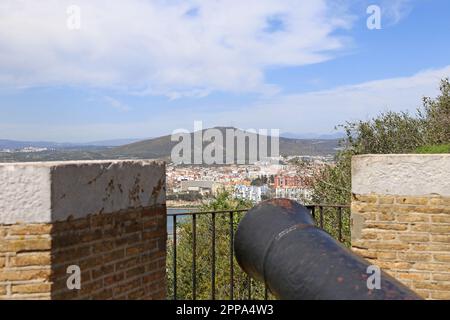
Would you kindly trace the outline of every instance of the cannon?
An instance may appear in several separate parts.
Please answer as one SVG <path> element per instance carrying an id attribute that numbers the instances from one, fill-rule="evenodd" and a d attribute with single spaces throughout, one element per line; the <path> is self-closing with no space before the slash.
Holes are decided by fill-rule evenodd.
<path id="1" fill-rule="evenodd" d="M 277 299 L 290 300 L 415 300 L 421 299 L 417 294 L 389 275 L 380 270 L 378 286 L 367 285 L 371 280 L 372 270 L 377 271 L 371 263 L 351 251 L 322 229 L 316 226 L 313 218 L 307 208 L 294 201 L 283 199 L 273 199 L 261 203 L 248 211 L 241 221 L 236 232 L 234 246 L 236 259 L 242 269 L 254 279 L 264 282 L 270 291 Z"/>

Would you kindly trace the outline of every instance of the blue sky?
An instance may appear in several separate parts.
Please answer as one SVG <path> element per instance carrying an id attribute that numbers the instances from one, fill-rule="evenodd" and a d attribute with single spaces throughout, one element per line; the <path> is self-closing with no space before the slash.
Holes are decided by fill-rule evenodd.
<path id="1" fill-rule="evenodd" d="M 168 134 L 181 127 L 192 131 L 195 119 L 203 121 L 205 127 L 230 125 L 246 129 L 278 129 L 282 132 L 312 133 L 331 133 L 336 125 L 348 120 L 367 119 L 384 110 L 414 110 L 420 106 L 421 96 L 436 96 L 440 78 L 450 75 L 450 2 L 445 0 L 311 1 L 285 0 L 219 0 L 214 2 L 206 0 L 133 0 L 112 4 L 107 0 L 37 1 L 2 0 L 0 7 L 0 139 L 37 140 L 80 142 L 120 138 L 142 138 Z M 366 9 L 373 3 L 381 8 L 381 30 L 368 30 Z M 70 29 L 66 24 L 74 15 L 66 10 L 71 4 L 80 9 L 80 28 Z"/>

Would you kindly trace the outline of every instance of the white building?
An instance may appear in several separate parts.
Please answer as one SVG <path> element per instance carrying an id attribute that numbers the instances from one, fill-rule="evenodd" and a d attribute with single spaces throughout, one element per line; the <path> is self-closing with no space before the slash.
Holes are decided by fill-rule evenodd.
<path id="1" fill-rule="evenodd" d="M 278 198 L 285 198 L 298 201 L 308 201 L 311 197 L 311 190 L 309 189 L 300 188 L 296 187 L 280 187 L 275 189 L 275 197 Z"/>
<path id="2" fill-rule="evenodd" d="M 235 197 L 240 199 L 249 200 L 253 202 L 257 203 L 262 201 L 262 195 L 268 194 L 267 193 L 269 189 L 266 185 L 262 186 L 253 186 L 237 185 L 235 186 L 234 195 Z"/>
<path id="3" fill-rule="evenodd" d="M 216 193 L 219 186 L 220 185 L 212 181 L 181 181 L 181 191 L 184 192 L 198 192 L 203 195 L 206 194 L 214 194 Z"/>

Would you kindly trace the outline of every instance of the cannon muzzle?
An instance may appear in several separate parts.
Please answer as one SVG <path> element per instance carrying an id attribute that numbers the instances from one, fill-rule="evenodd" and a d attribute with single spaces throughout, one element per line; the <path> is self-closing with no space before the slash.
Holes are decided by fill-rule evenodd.
<path id="1" fill-rule="evenodd" d="M 378 268 L 344 246 L 323 230 L 315 226 L 314 221 L 308 209 L 294 201 L 283 199 L 275 199 L 261 203 L 249 211 L 239 224 L 235 237 L 235 256 L 242 269 L 254 279 L 265 282 L 272 294 L 279 299 L 296 300 L 335 300 L 339 299 L 352 300 L 386 300 L 421 299 L 417 294 L 395 279 L 382 271 L 377 274 Z M 379 276 L 379 283 L 375 277 Z"/>

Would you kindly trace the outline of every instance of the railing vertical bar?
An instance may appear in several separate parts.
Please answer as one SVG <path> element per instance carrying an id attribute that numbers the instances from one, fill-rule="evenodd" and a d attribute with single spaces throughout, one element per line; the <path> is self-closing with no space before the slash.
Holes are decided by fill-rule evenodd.
<path id="1" fill-rule="evenodd" d="M 192 271 L 192 286 L 193 300 L 196 300 L 196 253 L 196 244 L 197 246 L 196 239 L 196 216 L 195 213 L 192 217 L 193 237 L 193 252 Z"/>
<path id="2" fill-rule="evenodd" d="M 323 206 L 319 206 L 320 218 L 320 228 L 323 228 L 324 224 L 324 217 L 323 210 Z"/>
<path id="3" fill-rule="evenodd" d="M 231 211 L 229 216 L 230 222 L 229 220 L 230 226 L 230 300 L 234 300 L 234 247 L 233 249 L 234 241 L 234 225 L 233 212 Z"/>
<path id="4" fill-rule="evenodd" d="M 311 210 L 311 214 L 314 220 L 316 220 L 316 216 L 315 211 L 316 207 L 314 206 L 312 206 Z"/>
<path id="5" fill-rule="evenodd" d="M 248 300 L 251 300 L 251 288 L 252 290 L 251 278 L 248 274 L 247 276 L 248 284 Z"/>
<path id="6" fill-rule="evenodd" d="M 338 210 L 338 238 L 341 243 L 343 241 L 342 236 L 342 207 L 339 207 Z"/>
<path id="7" fill-rule="evenodd" d="M 212 212 L 212 256 L 211 277 L 211 300 L 215 300 L 215 288 L 216 268 L 216 228 L 215 224 L 216 220 L 216 214 Z"/>
<path id="8" fill-rule="evenodd" d="M 173 217 L 173 299 L 177 301 L 177 217 L 175 214 Z"/>

